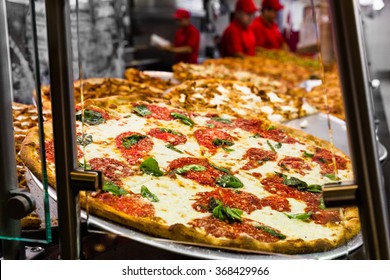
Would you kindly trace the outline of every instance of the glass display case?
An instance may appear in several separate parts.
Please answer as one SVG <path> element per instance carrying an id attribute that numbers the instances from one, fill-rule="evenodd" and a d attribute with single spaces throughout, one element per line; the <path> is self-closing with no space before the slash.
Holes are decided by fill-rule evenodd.
<path id="1" fill-rule="evenodd" d="M 2 1 L 0 9 L 0 33 L 10 37 L 0 41 L 1 89 L 0 109 L 1 193 L 0 237 L 4 259 L 22 259 L 31 244 L 45 248 L 59 244 L 58 257 L 65 259 L 93 258 L 89 248 L 108 247 L 114 243 L 142 249 L 120 254 L 120 258 L 141 258 L 262 259 L 333 259 L 348 258 L 359 252 L 358 258 L 389 259 L 389 213 L 381 165 L 387 157 L 386 148 L 378 142 L 375 126 L 372 96 L 359 10 L 357 1 L 310 1 L 308 10 L 315 31 L 314 58 L 283 51 L 259 50 L 255 56 L 242 59 L 208 59 L 197 65 L 176 63 L 170 71 L 140 71 L 134 58 L 127 62 L 129 49 L 136 38 L 130 25 L 141 19 L 133 12 L 146 7 L 157 17 L 155 1 L 47 1 L 7 2 L 8 9 L 17 18 L 25 18 L 21 27 L 13 17 L 7 20 L 6 0 Z M 199 1 L 194 6 L 197 21 L 206 21 L 208 1 Z M 173 11 L 194 1 L 165 1 L 164 9 Z M 22 227 L 28 216 L 37 218 L 37 228 Z M 146 26 L 153 31 L 175 32 L 156 25 L 151 19 Z M 29 192 L 20 190 L 23 179 Z M 87 244 L 97 237 L 99 243 Z M 25 32 L 23 39 L 16 30 Z M 168 14 L 159 17 L 167 21 Z M 119 256 L 105 254 L 111 259 Z"/>

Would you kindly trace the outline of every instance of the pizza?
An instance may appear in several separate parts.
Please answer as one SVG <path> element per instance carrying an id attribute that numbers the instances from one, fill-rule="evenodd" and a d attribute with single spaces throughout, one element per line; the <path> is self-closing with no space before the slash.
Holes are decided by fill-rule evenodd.
<path id="1" fill-rule="evenodd" d="M 226 67 L 230 70 L 237 71 L 245 71 L 261 76 L 267 77 L 274 80 L 282 81 L 289 86 L 296 85 L 310 78 L 312 72 L 308 69 L 292 62 L 281 62 L 277 60 L 265 57 L 251 56 L 250 57 L 240 58 L 231 58 L 233 57 L 226 58 L 212 59 L 206 60 L 202 63 L 208 66 L 222 65 Z"/>
<path id="2" fill-rule="evenodd" d="M 330 114 L 340 119 L 345 120 L 345 114 L 344 105 L 342 97 L 342 92 L 338 73 L 335 69 L 331 69 L 324 73 L 324 78 L 322 82 L 322 85 L 315 87 L 308 92 L 305 97 L 311 104 L 317 108 L 322 112 L 326 114 Z"/>
<path id="3" fill-rule="evenodd" d="M 248 249 L 263 252 L 294 254 L 320 252 L 333 249 L 344 244 L 359 233 L 360 226 L 357 208 L 326 209 L 322 197 L 322 188 L 324 184 L 351 180 L 353 176 L 350 159 L 330 144 L 305 133 L 262 118 L 243 118 L 208 109 L 196 111 L 174 106 L 167 100 L 139 94 L 139 96 L 114 96 L 98 99 L 90 99 L 75 107 L 78 157 L 79 166 L 87 170 L 99 170 L 105 175 L 105 181 L 102 190 L 90 193 L 81 193 L 81 202 L 93 214 L 156 237 L 213 246 Z M 34 127 L 24 140 L 21 150 L 21 157 L 30 170 L 41 178 L 38 132 Z M 51 123 L 47 121 L 45 143 L 49 182 L 55 188 L 55 174 L 53 141 Z"/>
<path id="4" fill-rule="evenodd" d="M 308 56 L 299 55 L 290 51 L 278 49 L 274 49 L 256 48 L 256 58 L 265 58 L 271 60 L 274 64 L 283 65 L 288 64 L 292 66 L 295 65 L 304 68 L 312 76 L 319 76 L 321 72 L 321 66 L 318 59 Z"/>
<path id="5" fill-rule="evenodd" d="M 107 97 L 115 95 L 129 95 L 142 93 L 148 95 L 159 97 L 163 95 L 164 91 L 160 89 L 153 86 L 117 78 L 90 78 L 86 79 L 74 81 L 74 99 L 76 103 L 81 101 L 81 94 L 84 100 L 90 99 Z M 43 85 L 41 89 L 42 106 L 46 109 L 51 109 L 51 102 L 50 93 L 51 95 L 50 85 Z M 35 91 L 34 93 L 34 97 L 37 98 Z"/>
<path id="6" fill-rule="evenodd" d="M 196 64 L 183 63 L 179 63 L 172 66 L 174 76 L 177 80 L 182 82 L 190 80 L 217 79 L 223 79 L 228 80 L 245 82 L 249 82 L 267 91 L 275 91 L 285 93 L 287 89 L 286 84 L 279 80 L 272 79 L 263 75 L 260 75 L 241 69 L 242 67 L 234 68 L 236 67 L 228 67 L 222 63 L 216 64 L 212 63 Z M 239 63 L 243 61 L 237 61 Z"/>
<path id="7" fill-rule="evenodd" d="M 213 79 L 203 79 L 201 80 L 187 81 L 171 89 L 163 96 L 176 106 L 182 107 L 192 111 L 197 111 L 205 109 L 203 108 L 213 109 L 219 112 L 224 112 L 230 115 L 240 117 L 259 117 L 278 122 L 282 122 L 293 119 L 316 113 L 318 112 L 316 108 L 308 103 L 303 97 L 305 92 L 302 90 L 292 94 L 292 90 L 284 94 L 270 90 L 266 90 L 262 87 L 249 82 L 243 82 L 231 80 Z"/>

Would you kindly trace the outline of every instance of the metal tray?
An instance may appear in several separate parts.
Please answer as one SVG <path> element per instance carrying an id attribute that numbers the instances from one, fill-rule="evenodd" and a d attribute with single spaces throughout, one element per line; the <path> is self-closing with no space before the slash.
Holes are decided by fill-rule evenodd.
<path id="1" fill-rule="evenodd" d="M 149 247 L 153 247 L 179 254 L 195 258 L 204 259 L 226 259 L 249 260 L 263 260 L 296 259 L 335 259 L 345 257 L 363 245 L 363 240 L 361 234 L 358 235 L 346 244 L 333 250 L 323 252 L 307 254 L 289 255 L 265 253 L 257 252 L 253 251 L 230 248 L 223 249 L 200 244 L 182 243 L 167 239 L 156 238 L 140 232 L 92 215 L 88 215 L 83 209 L 80 216 L 87 220 L 89 224 L 94 226 L 99 229 L 115 234 L 123 236 Z M 43 190 L 43 184 L 28 170 L 26 173 L 26 179 L 29 184 L 30 189 L 35 193 Z M 48 192 L 50 197 L 51 220 L 55 220 L 57 212 L 55 208 L 57 197 L 56 191 L 52 188 L 48 188 Z M 38 210 L 43 208 L 38 205 Z"/>

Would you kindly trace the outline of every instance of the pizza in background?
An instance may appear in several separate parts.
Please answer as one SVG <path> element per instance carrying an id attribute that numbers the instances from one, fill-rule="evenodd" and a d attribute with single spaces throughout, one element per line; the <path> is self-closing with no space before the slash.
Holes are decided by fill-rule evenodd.
<path id="1" fill-rule="evenodd" d="M 324 80 L 322 81 L 322 85 L 315 87 L 308 92 L 305 97 L 311 104 L 317 108 L 322 112 L 326 114 L 330 114 L 342 120 L 345 120 L 345 113 L 341 88 L 338 72 L 334 68 L 333 70 L 327 71 L 324 76 Z M 325 101 L 325 96 L 327 97 Z"/>
<path id="2" fill-rule="evenodd" d="M 316 113 L 318 111 L 303 99 L 304 90 L 295 92 L 294 94 L 284 93 L 284 94 L 265 89 L 252 83 L 218 79 L 204 79 L 202 80 L 187 81 L 169 90 L 164 96 L 173 104 L 180 107 L 195 111 L 206 111 L 211 109 L 234 116 L 241 117 L 251 117 L 264 118 L 272 121 L 281 122 L 297 118 Z"/>
<path id="3" fill-rule="evenodd" d="M 182 82 L 190 80 L 216 79 L 233 81 L 248 82 L 253 84 L 267 91 L 276 91 L 284 94 L 287 90 L 286 84 L 279 80 L 270 79 L 269 77 L 258 75 L 251 72 L 238 69 L 233 69 L 229 68 L 224 65 L 214 64 L 198 64 L 178 63 L 173 66 L 173 71 L 174 77 L 178 80 Z"/>
<path id="4" fill-rule="evenodd" d="M 134 94 L 139 94 L 141 93 L 147 96 L 150 95 L 150 96 L 159 97 L 163 95 L 164 91 L 158 88 L 140 83 L 128 81 L 128 80 L 116 78 L 91 78 L 87 79 L 74 81 L 74 95 L 75 103 L 81 102 L 81 92 L 83 95 L 84 100 L 107 97 L 116 95 L 123 96 L 128 96 Z M 50 95 L 51 93 L 49 84 L 41 87 L 42 104 L 44 108 L 51 109 L 51 100 Z M 36 94 L 34 91 L 34 96 L 36 99 Z"/>

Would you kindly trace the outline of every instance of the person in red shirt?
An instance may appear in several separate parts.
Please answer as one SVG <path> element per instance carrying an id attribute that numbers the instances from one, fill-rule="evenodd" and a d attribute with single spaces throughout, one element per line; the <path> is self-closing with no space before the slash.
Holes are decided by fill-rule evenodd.
<path id="1" fill-rule="evenodd" d="M 176 63 L 180 62 L 191 63 L 195 64 L 198 63 L 198 56 L 200 41 L 200 32 L 195 26 L 191 24 L 190 19 L 190 14 L 187 10 L 181 9 L 177 9 L 173 17 L 177 20 L 178 26 L 175 36 L 173 46 L 168 46 L 163 48 L 163 49 L 176 54 L 175 61 Z"/>
<path id="2" fill-rule="evenodd" d="M 249 27 L 254 17 L 254 13 L 259 9 L 252 0 L 238 0 L 236 3 L 234 18 L 233 20 L 225 30 L 222 35 L 220 43 L 220 53 L 222 57 L 235 57 L 254 56 L 256 48 L 255 43 L 255 38 L 252 29 Z"/>
<path id="3" fill-rule="evenodd" d="M 269 49 L 284 49 L 288 50 L 288 47 L 284 40 L 283 36 L 279 30 L 278 25 L 275 23 L 278 11 L 282 10 L 284 6 L 280 4 L 279 0 L 263 0 L 262 5 L 262 11 L 261 15 L 254 19 L 251 25 L 251 29 L 252 29 L 256 39 L 256 47 L 259 47 Z"/>

